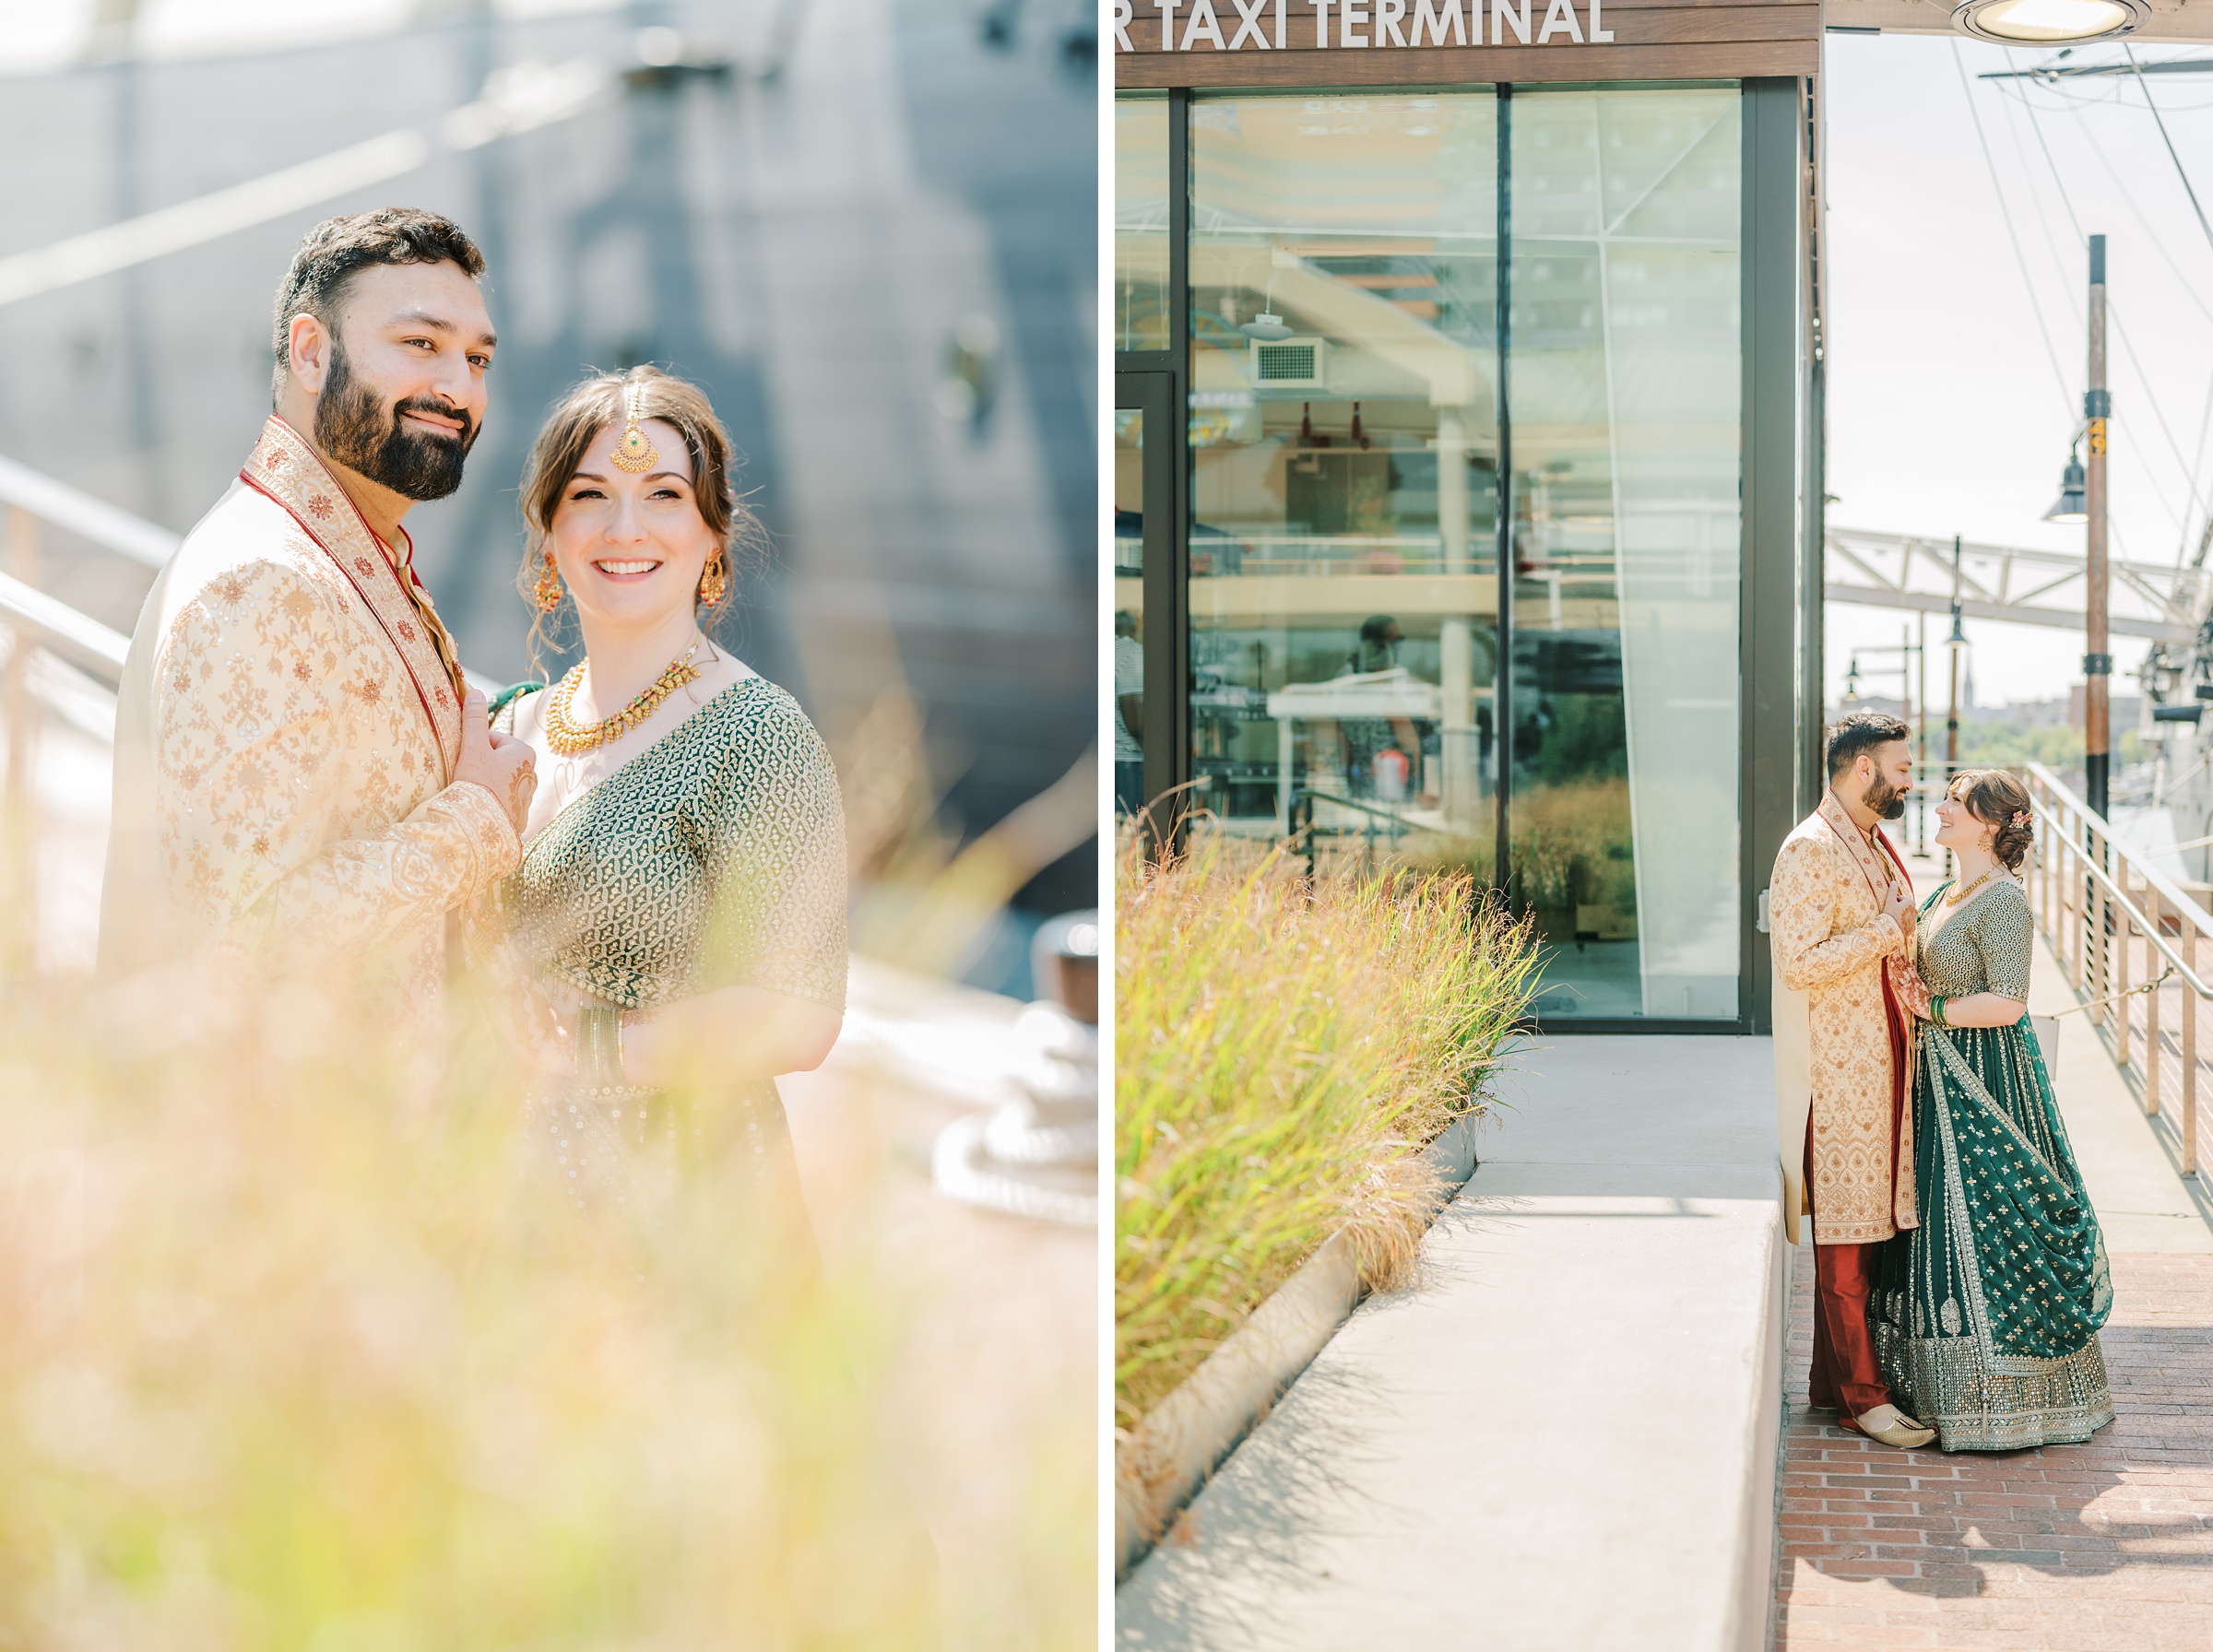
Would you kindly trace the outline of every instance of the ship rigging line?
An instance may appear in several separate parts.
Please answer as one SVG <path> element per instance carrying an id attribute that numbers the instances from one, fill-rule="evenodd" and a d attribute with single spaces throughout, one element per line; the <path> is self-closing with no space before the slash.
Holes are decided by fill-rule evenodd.
<path id="1" fill-rule="evenodd" d="M 2070 424 L 2075 421 L 2075 404 L 2060 367 L 2044 316 L 2030 277 L 2014 222 L 1998 179 L 1982 124 L 1974 103 L 1957 41 L 1949 41 L 1955 66 L 1994 191 L 2038 330 Z"/>
<path id="2" fill-rule="evenodd" d="M 2142 450 L 2131 442 L 2127 450 L 2144 470 L 2146 480 L 2179 530 L 2174 566 L 2181 568 L 2188 549 L 2192 517 L 2202 515 L 2207 527 L 2200 545 L 2213 542 L 2213 507 L 2207 504 L 2200 483 L 2208 428 L 2213 425 L 2213 380 L 2209 380 L 2207 402 L 2202 414 L 2196 462 L 2184 455 L 2148 375 L 2134 346 L 2121 306 L 2108 295 L 2109 313 L 2123 350 L 2136 373 L 2143 398 L 2176 461 L 2186 485 L 2188 514 L 2176 511 Z M 2017 94 L 2079 245 L 2086 236 L 2072 203 L 2071 196 L 2041 127 L 2035 104 L 2027 98 Z M 2164 242 L 2149 226 L 2132 197 L 2121 192 L 2166 263 L 2201 310 L 2213 319 L 2165 248 Z M 2032 186 L 2029 191 L 2047 248 L 2060 265 L 2043 201 Z M 2077 113 L 2077 123 L 2110 177 L 2113 171 L 2089 128 Z M 2009 110 L 2006 122 L 2026 175 L 2030 168 Z"/>
<path id="3" fill-rule="evenodd" d="M 2132 442 L 2128 446 L 2166 513 L 2175 521 L 2178 531 L 2177 566 L 2188 541 L 2191 518 L 2206 508 L 2197 484 L 2196 468 L 2183 453 L 2167 419 L 2150 379 L 2135 350 L 2120 306 L 2109 296 L 2107 304 L 2123 348 L 2137 376 L 2142 395 L 2177 463 L 2185 482 L 2187 511 L 2177 511 L 2142 451 Z M 2079 245 L 2085 244 L 2085 235 L 2065 183 L 2031 109 L 2027 115 Z M 2065 266 L 2058 254 L 2049 217 L 2040 195 L 2031 185 L 2028 190 L 2047 248 L 2065 278 Z M 2006 124 L 2026 177 L 2030 170 L 2010 108 L 2006 111 Z M 2205 434 L 2201 427 L 2201 452 Z"/>
<path id="4" fill-rule="evenodd" d="M 2096 133 L 2077 106 L 2070 106 L 2066 112 L 2076 124 L 2085 147 L 2096 158 L 2115 190 L 2183 291 L 2209 322 L 2213 322 L 2213 311 L 2197 293 L 2197 284 L 2183 273 L 2160 232 L 2154 228 L 2107 154 Z M 2208 378 L 2207 414 L 2202 418 L 2199 459 L 2192 474 L 2203 472 L 2207 431 L 2213 426 L 2213 377 Z M 2208 512 L 2192 566 L 2203 566 L 2213 545 L 2213 512 Z M 2023 94 L 2011 92 L 2030 111 L 2032 128 L 2037 126 L 2035 104 Z M 2183 550 L 2178 547 L 2178 567 Z"/>
<path id="5" fill-rule="evenodd" d="M 2172 141 L 2162 116 L 2151 96 L 2148 83 L 2134 55 L 2133 49 L 2124 41 L 2124 48 L 2159 130 L 2209 246 L 2213 248 L 2213 223 L 2209 223 Z"/>

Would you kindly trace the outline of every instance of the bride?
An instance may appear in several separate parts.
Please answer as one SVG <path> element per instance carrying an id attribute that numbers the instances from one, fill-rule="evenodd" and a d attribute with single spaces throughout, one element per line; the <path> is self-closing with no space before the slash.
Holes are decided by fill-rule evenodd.
<path id="1" fill-rule="evenodd" d="M 1936 807 L 1939 843 L 1954 851 L 1959 874 L 1923 902 L 1915 929 L 1915 970 L 1899 972 L 1900 995 L 1918 1016 L 1913 1118 L 1919 1224 L 1885 1244 L 1868 1311 L 1879 1363 L 1901 1407 L 1936 1430 L 1941 1449 L 1998 1451 L 2087 1440 L 2114 1416 L 2098 1332 L 2111 1310 L 2111 1288 L 2103 1244 L 2026 1011 L 2033 939 L 2033 915 L 2018 873 L 2032 838 L 2030 800 L 2018 780 L 2000 770 L 1959 773 Z"/>
<path id="2" fill-rule="evenodd" d="M 530 452 L 520 490 L 529 547 L 520 582 L 544 621 L 573 602 L 586 658 L 554 684 L 522 684 L 494 702 L 494 725 L 535 749 L 540 784 L 526 821 L 522 864 L 498 892 L 507 939 L 530 983 L 538 1064 L 558 1077 L 532 1100 L 530 1127 L 542 1161 L 582 1207 L 598 1199 L 645 1214 L 664 1205 L 686 1177 L 741 1175 L 752 1196 L 799 1212 L 796 1174 L 774 1077 L 817 1067 L 839 1034 L 846 976 L 844 825 L 836 778 L 825 747 L 795 700 L 716 643 L 710 633 L 728 599 L 732 547 L 751 525 L 728 482 L 730 442 L 701 390 L 647 365 L 585 380 L 554 409 Z"/>

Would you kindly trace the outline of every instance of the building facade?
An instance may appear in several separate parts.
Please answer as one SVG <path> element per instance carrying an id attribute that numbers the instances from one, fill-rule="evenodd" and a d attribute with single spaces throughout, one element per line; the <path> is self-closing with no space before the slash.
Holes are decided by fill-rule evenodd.
<path id="1" fill-rule="evenodd" d="M 1117 792 L 1125 808 L 1172 793 L 1201 830 L 1276 839 L 1310 825 L 1318 856 L 1380 855 L 1468 868 L 1534 918 L 1547 949 L 1538 1013 L 1546 1029 L 1765 1031 L 1769 976 L 1759 897 L 1778 844 L 1817 793 L 1820 508 L 1817 5 L 1614 4 L 1594 0 L 1153 0 L 1145 15 L 1118 0 L 1109 30 L 1115 58 Z"/>

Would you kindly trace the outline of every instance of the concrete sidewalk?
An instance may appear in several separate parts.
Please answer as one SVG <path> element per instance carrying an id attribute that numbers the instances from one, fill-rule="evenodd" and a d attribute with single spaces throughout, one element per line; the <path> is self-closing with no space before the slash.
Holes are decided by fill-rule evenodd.
<path id="1" fill-rule="evenodd" d="M 1296 1648 L 1480 1645 L 1489 1652 L 1759 1648 L 1768 1628 L 1786 1275 L 1775 1157 L 1771 1056 L 1768 1041 L 1722 1037 L 1590 1037 L 1515 1051 L 1498 1127 L 1485 1133 L 1482 1167 L 1426 1238 L 1417 1287 L 1366 1302 L 1118 1594 L 1117 1637 L 1121 1647 Z"/>

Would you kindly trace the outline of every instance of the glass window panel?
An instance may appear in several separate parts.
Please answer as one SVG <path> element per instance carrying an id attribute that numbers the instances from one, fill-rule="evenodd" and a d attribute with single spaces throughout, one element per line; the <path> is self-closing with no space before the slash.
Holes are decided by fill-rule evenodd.
<path id="1" fill-rule="evenodd" d="M 1143 802 L 1142 701 L 1144 659 L 1142 646 L 1143 603 L 1143 412 L 1126 408 L 1115 413 L 1114 470 L 1115 627 L 1111 724 L 1114 739 L 1116 804 L 1118 818 L 1138 812 Z"/>
<path id="2" fill-rule="evenodd" d="M 1512 102 L 1513 208 L 1512 403 L 1515 517 L 1513 853 L 1516 899 L 1533 911 L 1548 946 L 1542 1011 L 1546 1016 L 1734 1018 L 1738 1010 L 1740 293 L 1738 89 L 1733 88 L 1519 92 Z"/>
<path id="3" fill-rule="evenodd" d="M 1496 119 L 1491 95 L 1207 97 L 1192 104 L 1190 598 L 1192 768 L 1201 803 L 1226 831 L 1273 835 L 1309 803 L 1321 856 L 1390 852 L 1493 872 L 1497 573 L 1495 384 Z"/>
<path id="4" fill-rule="evenodd" d="M 1168 106 L 1165 95 L 1118 98 L 1115 107 L 1115 335 L 1117 350 L 1166 350 L 1170 346 L 1168 302 Z"/>

